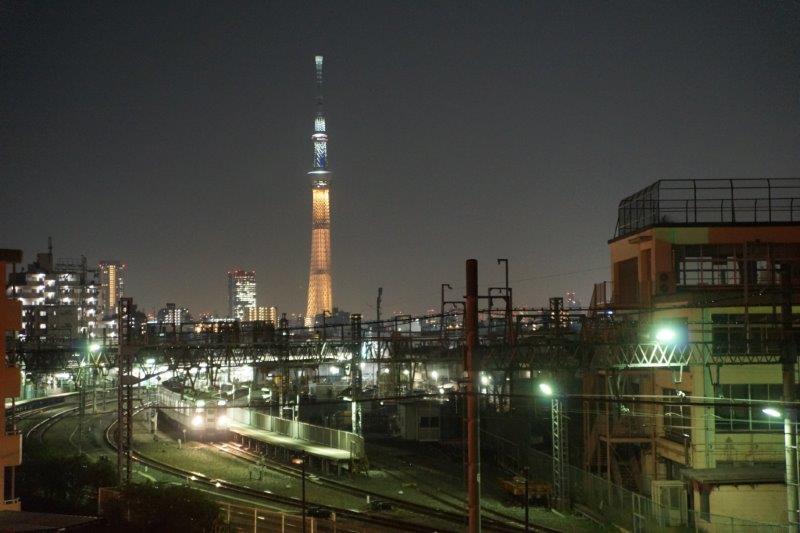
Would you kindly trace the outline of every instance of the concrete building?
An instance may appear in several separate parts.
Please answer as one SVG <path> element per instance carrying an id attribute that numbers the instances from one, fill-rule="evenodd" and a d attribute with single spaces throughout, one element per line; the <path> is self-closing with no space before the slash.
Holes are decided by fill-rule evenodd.
<path id="1" fill-rule="evenodd" d="M 782 366 L 778 363 L 792 331 L 781 326 L 781 304 L 786 304 L 793 314 L 800 310 L 800 180 L 662 180 L 621 201 L 615 235 L 609 242 L 613 277 L 611 302 L 594 311 L 614 316 L 614 325 L 600 331 L 605 342 L 651 347 L 659 360 L 585 377 L 584 393 L 607 397 L 644 396 L 660 399 L 657 404 L 586 402 L 584 467 L 666 506 L 672 525 L 692 525 L 702 530 L 713 530 L 730 518 L 778 524 L 787 523 L 786 491 L 783 482 L 785 454 L 782 419 L 772 418 L 762 410 L 770 402 L 782 401 Z M 592 302 L 605 302 L 607 298 L 595 295 Z"/>
<path id="2" fill-rule="evenodd" d="M 73 340 L 98 337 L 101 333 L 101 325 L 98 315 L 99 289 L 97 271 L 88 268 L 85 257 L 79 260 L 63 259 L 54 262 L 52 248 L 46 253 L 38 253 L 36 262 L 30 263 L 25 271 L 11 273 L 8 277 L 8 287 L 5 294 L 21 303 L 21 313 L 22 323 L 19 329 L 18 339 L 24 342 L 37 342 L 53 344 L 70 344 Z"/>
<path id="3" fill-rule="evenodd" d="M 266 307 L 262 306 L 247 309 L 247 321 L 263 321 L 277 325 L 278 321 L 278 311 L 276 307 L 272 306 Z"/>
<path id="4" fill-rule="evenodd" d="M 248 310 L 256 308 L 256 286 L 255 271 L 236 270 L 228 271 L 228 290 L 229 310 L 228 317 L 232 319 L 243 321 L 247 320 Z"/>
<path id="5" fill-rule="evenodd" d="M 177 307 L 175 303 L 167 303 L 166 306 L 158 311 L 156 321 L 161 324 L 178 326 L 192 320 L 188 309 L 184 307 Z"/>
<path id="6" fill-rule="evenodd" d="M 20 511 L 21 505 L 14 491 L 15 468 L 21 464 L 22 454 L 22 436 L 13 427 L 9 432 L 6 420 L 6 409 L 0 409 L 0 427 L 7 428 L 0 436 L 0 487 L 4 487 L 3 491 L 4 495 L 0 505 L 0 511 Z M 6 349 L 5 342 L 0 342 L 0 398 L 5 406 L 6 400 L 20 396 L 21 392 L 22 377 L 19 369 L 15 367 L 6 365 Z M 0 301 L 0 338 L 6 338 L 6 333 L 21 329 L 22 304 L 18 299 L 2 297 Z M 6 270 L 8 264 L 21 262 L 21 251 L 2 249 L 0 253 L 0 290 L 5 290 Z"/>

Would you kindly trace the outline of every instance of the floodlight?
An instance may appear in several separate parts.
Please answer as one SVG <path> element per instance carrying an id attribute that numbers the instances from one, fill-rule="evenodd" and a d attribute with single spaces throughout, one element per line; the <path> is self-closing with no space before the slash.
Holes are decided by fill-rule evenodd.
<path id="1" fill-rule="evenodd" d="M 677 333 L 675 329 L 671 327 L 666 326 L 658 329 L 656 333 L 655 337 L 658 342 L 663 344 L 667 344 L 671 343 L 675 341 L 677 337 Z"/>

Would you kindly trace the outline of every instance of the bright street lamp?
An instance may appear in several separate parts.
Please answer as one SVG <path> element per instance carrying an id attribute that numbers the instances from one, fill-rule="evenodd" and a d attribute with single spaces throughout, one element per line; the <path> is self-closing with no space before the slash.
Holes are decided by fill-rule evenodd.
<path id="1" fill-rule="evenodd" d="M 658 329 L 656 333 L 655 337 L 658 342 L 662 344 L 666 344 L 673 343 L 677 337 L 677 333 L 675 329 L 671 327 L 666 326 Z"/>
<path id="2" fill-rule="evenodd" d="M 552 396 L 553 392 L 553 390 L 551 386 L 547 383 L 542 382 L 539 385 L 540 392 L 547 396 Z"/>
<path id="3" fill-rule="evenodd" d="M 778 410 L 774 408 L 770 407 L 766 407 L 762 409 L 762 413 L 763 413 L 768 416 L 778 418 L 782 417 L 782 413 Z"/>

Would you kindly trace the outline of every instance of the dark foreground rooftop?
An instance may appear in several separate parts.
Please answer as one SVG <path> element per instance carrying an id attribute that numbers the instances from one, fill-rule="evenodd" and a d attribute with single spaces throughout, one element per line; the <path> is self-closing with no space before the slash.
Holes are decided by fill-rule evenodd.
<path id="1" fill-rule="evenodd" d="M 0 511 L 0 532 L 37 532 L 60 531 L 79 531 L 83 532 L 100 531 L 104 521 L 96 517 L 20 511 Z"/>

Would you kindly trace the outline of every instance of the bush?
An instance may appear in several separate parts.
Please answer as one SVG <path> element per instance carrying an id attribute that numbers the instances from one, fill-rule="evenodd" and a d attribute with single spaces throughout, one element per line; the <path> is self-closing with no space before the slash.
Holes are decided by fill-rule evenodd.
<path id="1" fill-rule="evenodd" d="M 110 501 L 104 506 L 104 515 L 109 525 L 114 531 L 181 532 L 213 532 L 215 522 L 219 514 L 219 506 L 203 493 L 186 487 L 172 484 L 148 484 L 133 484 L 123 489 L 120 500 Z"/>
<path id="2" fill-rule="evenodd" d="M 67 456 L 41 453 L 35 460 L 27 461 L 17 469 L 16 481 L 17 485 L 17 495 L 21 498 L 23 510 L 57 513 L 91 515 L 97 515 L 97 496 L 99 487 L 116 485 L 116 468 L 106 456 L 94 462 L 85 455 L 77 455 Z"/>

